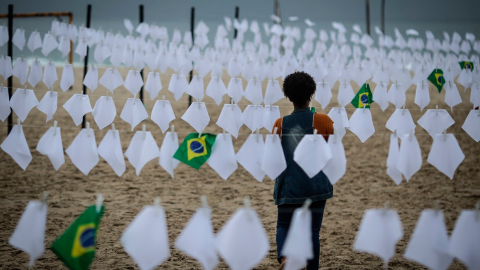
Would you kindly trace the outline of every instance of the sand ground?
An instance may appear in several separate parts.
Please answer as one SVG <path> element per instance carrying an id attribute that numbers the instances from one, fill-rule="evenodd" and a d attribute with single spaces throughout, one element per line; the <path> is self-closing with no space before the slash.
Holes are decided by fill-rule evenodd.
<path id="1" fill-rule="evenodd" d="M 24 123 L 24 131 L 34 159 L 24 172 L 5 152 L 0 151 L 0 249 L 0 269 L 26 269 L 28 261 L 26 254 L 9 246 L 8 241 L 28 200 L 38 199 L 44 191 L 50 192 L 46 237 L 47 248 L 62 233 L 85 208 L 95 202 L 95 194 L 104 193 L 106 209 L 97 239 L 97 253 L 91 269 L 139 269 L 123 249 L 119 240 L 123 231 L 144 205 L 152 204 L 154 197 L 160 196 L 167 215 L 171 257 L 157 269 L 201 269 L 200 264 L 175 249 L 172 244 L 200 204 L 200 195 L 205 194 L 212 209 L 213 225 L 216 233 L 243 202 L 243 197 L 250 196 L 252 205 L 260 217 L 270 239 L 270 250 L 267 257 L 254 269 L 277 269 L 275 235 L 276 227 L 276 210 L 272 196 L 274 182 L 266 177 L 262 183 L 257 182 L 240 166 L 227 181 L 222 180 L 207 164 L 197 171 L 181 163 L 177 169 L 174 181 L 159 165 L 158 158 L 144 166 L 140 176 L 136 176 L 134 168 L 127 162 L 127 171 L 119 178 L 102 158 L 97 166 L 85 177 L 72 163 L 67 156 L 65 164 L 56 172 L 47 157 L 39 154 L 35 149 L 40 138 L 53 122 L 45 123 L 45 115 L 34 108 Z M 451 232 L 462 209 L 473 208 L 476 201 L 480 199 L 480 145 L 466 134 L 455 135 L 466 157 L 457 170 L 453 182 L 426 161 L 433 139 L 418 125 L 416 130 L 422 151 L 423 163 L 421 170 L 413 176 L 409 183 L 403 182 L 398 186 L 386 175 L 386 162 L 389 145 L 389 136 L 385 124 L 394 110 L 393 104 L 383 113 L 375 103 L 372 110 L 376 134 L 363 143 L 349 131 L 343 140 L 348 162 L 347 174 L 334 186 L 334 197 L 327 202 L 320 238 L 321 244 L 321 269 L 381 269 L 382 263 L 378 257 L 352 251 L 353 242 L 365 209 L 382 207 L 386 201 L 399 213 L 404 229 L 404 238 L 397 244 L 396 254 L 389 264 L 389 269 L 423 269 L 420 265 L 406 260 L 402 255 L 405 250 L 421 211 L 432 207 L 437 199 L 444 212 L 447 229 Z M 54 118 L 62 129 L 63 147 L 67 148 L 80 130 L 62 106 L 74 93 L 80 93 L 83 69 L 77 68 L 75 72 L 75 86 L 66 93 L 59 93 L 58 108 Z M 461 127 L 471 107 L 468 90 L 464 93 L 463 88 L 459 86 L 463 101 L 451 114 L 456 122 L 448 131 L 452 133 L 464 133 Z M 121 86 L 114 94 L 117 116 L 115 120 L 116 128 L 123 131 L 129 131 L 131 126 L 118 117 L 127 98 L 132 95 Z M 172 122 L 178 132 L 194 132 L 192 128 L 180 118 L 187 108 L 188 98 L 185 94 L 179 102 L 172 102 L 177 119 Z M 36 261 L 34 269 L 66 269 L 48 248 L 44 255 Z M 211 104 L 206 106 L 212 119 L 205 132 L 220 133 L 221 129 L 215 125 L 222 107 Z M 411 87 L 407 92 L 407 103 L 416 122 L 423 114 L 414 103 L 415 88 Z M 432 101 L 427 108 L 449 108 L 444 102 L 444 91 L 440 94 L 431 87 L 430 92 Z M 164 137 L 159 128 L 150 120 L 146 120 L 147 130 L 151 131 L 160 147 Z M 92 117 L 89 113 L 86 119 L 92 123 L 98 145 L 108 129 L 99 130 Z M 162 75 L 163 89 L 158 96 L 165 95 L 168 100 L 173 100 L 173 96 L 167 89 L 170 75 Z M 100 84 L 93 94 L 89 91 L 92 108 L 100 95 L 105 95 L 106 90 Z M 289 114 L 293 108 L 286 98 L 276 104 L 281 106 L 281 115 Z M 122 146 L 125 152 L 133 136 L 133 132 L 121 132 Z M 41 81 L 35 88 L 39 101 L 47 90 Z M 234 142 L 236 152 L 246 139 L 246 135 L 241 135 Z M 146 92 L 145 101 L 149 115 L 154 104 Z M 455 260 L 449 269 L 465 269 L 462 264 Z M 0 142 L 7 136 L 7 125 L 3 122 Z M 337 83 L 330 106 L 336 106 Z M 246 134 L 250 131 L 244 125 L 239 133 Z M 216 269 L 228 269 L 223 261 Z M 328 113 L 329 107 L 323 112 L 314 101 L 317 111 Z M 243 110 L 248 102 L 243 99 L 240 106 Z M 53 89 L 61 92 L 58 80 Z M 353 107 L 347 106 L 349 117 L 353 112 Z M 178 135 L 181 142 L 187 134 L 183 133 Z M 203 100 L 208 103 L 214 103 L 208 96 Z M 18 80 L 14 77 L 14 86 L 19 87 Z M 123 69 L 121 73 L 125 79 L 127 70 Z M 63 69 L 58 68 L 59 79 Z M 100 69 L 99 74 L 103 75 L 104 69 Z M 226 95 L 223 102 L 229 102 Z M 205 87 L 210 78 L 205 79 Z"/>

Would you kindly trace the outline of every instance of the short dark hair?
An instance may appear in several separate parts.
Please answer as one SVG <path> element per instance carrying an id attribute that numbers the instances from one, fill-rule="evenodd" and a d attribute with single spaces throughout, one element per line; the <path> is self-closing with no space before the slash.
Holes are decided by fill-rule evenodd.
<path id="1" fill-rule="evenodd" d="M 305 105 L 312 97 L 316 90 L 316 84 L 313 78 L 307 73 L 300 71 L 287 75 L 283 84 L 283 91 L 285 96 L 294 104 L 300 106 Z"/>

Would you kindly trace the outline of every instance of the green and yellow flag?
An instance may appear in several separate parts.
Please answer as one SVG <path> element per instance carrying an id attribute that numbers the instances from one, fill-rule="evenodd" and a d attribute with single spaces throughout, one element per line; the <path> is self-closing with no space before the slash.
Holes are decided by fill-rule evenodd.
<path id="1" fill-rule="evenodd" d="M 356 95 L 351 102 L 352 105 L 356 108 L 370 108 L 370 104 L 374 102 L 372 98 L 372 93 L 368 84 L 363 84 L 359 91 L 358 91 Z"/>
<path id="2" fill-rule="evenodd" d="M 443 70 L 439 69 L 434 69 L 430 75 L 428 76 L 428 80 L 437 88 L 439 93 L 441 92 L 442 88 L 445 83 L 445 80 L 443 76 Z"/>
<path id="3" fill-rule="evenodd" d="M 459 64 L 462 70 L 465 69 L 470 69 L 472 72 L 474 69 L 474 64 L 472 62 L 466 61 L 462 61 L 460 62 L 459 63 Z"/>
<path id="4" fill-rule="evenodd" d="M 216 135 L 207 133 L 201 134 L 200 138 L 198 133 L 190 133 L 185 139 L 179 147 L 175 153 L 173 157 L 174 158 L 198 170 L 208 159 L 210 157 L 213 144 L 215 143 Z"/>
<path id="5" fill-rule="evenodd" d="M 62 262 L 71 270 L 85 270 L 89 268 L 95 256 L 95 240 L 97 232 L 99 228 L 100 221 L 104 211 L 103 205 L 99 213 L 96 210 L 96 206 L 92 205 L 84 211 L 64 233 L 52 244 L 51 249 Z"/>

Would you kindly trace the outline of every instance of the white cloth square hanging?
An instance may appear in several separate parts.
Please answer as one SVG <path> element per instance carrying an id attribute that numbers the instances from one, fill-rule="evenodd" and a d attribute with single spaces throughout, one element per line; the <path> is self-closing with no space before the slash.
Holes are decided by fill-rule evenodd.
<path id="1" fill-rule="evenodd" d="M 388 108 L 389 105 L 387 93 L 387 84 L 380 82 L 376 87 L 372 95 L 372 99 L 379 105 L 383 112 L 384 111 Z"/>
<path id="2" fill-rule="evenodd" d="M 419 263 L 433 270 L 446 270 L 453 261 L 453 257 L 448 254 L 449 240 L 447 230 L 444 221 L 444 216 L 442 211 L 430 210 L 423 210 L 405 252 L 404 257 L 408 259 Z"/>
<path id="3" fill-rule="evenodd" d="M 337 100 L 340 106 L 344 107 L 349 104 L 350 104 L 353 99 L 355 96 L 355 94 L 352 87 L 350 83 L 346 81 L 344 81 L 340 84 L 337 97 Z"/>
<path id="4" fill-rule="evenodd" d="M 392 83 L 387 94 L 388 100 L 391 103 L 395 105 L 397 109 L 401 108 L 405 103 L 406 101 L 406 97 L 404 88 L 399 84 L 394 83 L 393 85 Z"/>
<path id="5" fill-rule="evenodd" d="M 189 107 L 181 118 L 182 119 L 188 123 L 199 133 L 203 133 L 203 131 L 210 121 L 210 119 L 205 103 L 201 102 L 193 102 Z"/>
<path id="6" fill-rule="evenodd" d="M 178 138 L 177 133 L 167 132 L 165 135 L 162 145 L 160 149 L 159 160 L 159 165 L 164 169 L 171 175 L 172 179 L 174 178 L 174 170 L 178 165 L 180 161 L 174 158 L 173 157 L 179 146 Z"/>
<path id="7" fill-rule="evenodd" d="M 471 110 L 468 115 L 463 125 L 462 124 L 462 129 L 468 134 L 477 142 L 479 142 L 480 140 L 480 110 L 476 109 L 478 110 Z"/>
<path id="8" fill-rule="evenodd" d="M 83 116 L 88 113 L 92 112 L 92 109 L 90 103 L 89 97 L 88 95 L 78 94 L 74 94 L 63 106 L 64 108 L 69 114 L 72 118 L 76 126 L 80 125 L 81 124 L 83 120 Z"/>
<path id="9" fill-rule="evenodd" d="M 280 118 L 280 111 L 279 106 L 266 105 L 263 111 L 263 127 L 269 131 L 270 133 L 272 130 L 276 120 L 279 118 Z"/>
<path id="10" fill-rule="evenodd" d="M 181 74 L 172 74 L 169 84 L 168 90 L 172 92 L 174 95 L 175 100 L 179 100 L 186 91 L 188 87 L 188 83 L 185 76 Z"/>
<path id="11" fill-rule="evenodd" d="M 264 99 L 264 104 L 271 104 L 275 103 L 284 97 L 284 95 L 277 80 L 270 80 L 272 79 L 268 80 L 267 86 Z"/>
<path id="12" fill-rule="evenodd" d="M 263 127 L 263 117 L 264 109 L 262 105 L 248 105 L 243 112 L 242 117 L 242 122 L 253 132 L 258 129 L 264 128 Z"/>
<path id="13" fill-rule="evenodd" d="M 150 131 L 137 131 L 133 137 L 128 148 L 125 153 L 125 155 L 129 161 L 136 170 L 136 175 L 139 175 L 143 167 L 150 161 L 160 156 L 160 152 L 157 145 L 155 140 L 152 135 Z"/>
<path id="14" fill-rule="evenodd" d="M 142 76 L 140 76 L 140 72 L 136 70 L 129 70 L 125 80 L 124 87 L 128 90 L 134 95 L 138 94 L 138 93 L 143 85 L 144 85 Z"/>
<path id="15" fill-rule="evenodd" d="M 2 46 L 6 44 L 8 42 L 9 38 L 9 34 L 8 27 L 4 25 L 0 25 L 0 46 Z"/>
<path id="16" fill-rule="evenodd" d="M 31 65 L 30 70 L 27 81 L 28 81 L 32 88 L 36 86 L 38 82 L 40 82 L 43 76 L 42 66 L 41 65 L 40 61 L 36 60 L 34 60 Z"/>
<path id="17" fill-rule="evenodd" d="M 61 79 L 60 86 L 63 91 L 64 92 L 68 90 L 74 83 L 74 77 L 73 68 L 72 64 L 65 64 L 63 68 L 62 76 Z"/>
<path id="18" fill-rule="evenodd" d="M 242 98 L 244 94 L 242 78 L 231 78 L 227 88 L 227 94 L 233 99 L 235 103 L 239 103 Z"/>
<path id="19" fill-rule="evenodd" d="M 421 111 L 430 103 L 430 97 L 428 84 L 417 84 L 415 98 L 414 103 L 418 105 L 419 106 Z"/>
<path id="20" fill-rule="evenodd" d="M 237 160 L 257 181 L 262 182 L 265 176 L 265 172 L 261 168 L 262 161 L 264 150 L 264 145 L 263 136 L 259 134 L 251 134 L 244 143 L 236 155 Z"/>
<path id="21" fill-rule="evenodd" d="M 190 82 L 190 84 L 188 85 L 186 93 L 193 97 L 194 99 L 199 100 L 201 101 L 204 97 L 204 89 L 203 78 L 198 76 L 194 76 Z"/>
<path id="22" fill-rule="evenodd" d="M 459 91 L 455 83 L 454 83 L 450 81 L 448 83 L 444 85 L 445 93 L 445 102 L 448 106 L 452 107 L 451 108 L 453 114 L 453 107 L 461 103 L 462 103 L 462 99 L 460 95 Z"/>
<path id="23" fill-rule="evenodd" d="M 349 126 L 350 124 L 349 130 L 355 134 L 363 143 L 375 133 L 375 130 L 370 109 L 361 108 L 361 109 L 357 108 L 350 118 L 349 121 Z"/>
<path id="24" fill-rule="evenodd" d="M 166 217 L 164 209 L 160 206 L 145 206 L 141 211 L 128 226 L 122 235 L 121 240 L 122 245 L 125 250 L 132 258 L 141 270 L 150 270 L 155 268 L 166 260 L 170 255 Z"/>
<path id="25" fill-rule="evenodd" d="M 391 134 L 390 138 L 390 142 L 389 151 L 386 164 L 387 166 L 387 174 L 398 186 L 402 181 L 402 174 L 396 167 L 398 162 L 399 154 L 398 136 L 395 134 Z"/>
<path id="26" fill-rule="evenodd" d="M 62 58 L 64 58 L 69 54 L 70 50 L 70 39 L 66 36 L 62 36 L 61 38 L 60 36 L 60 40 L 59 44 L 58 49 L 62 54 Z"/>
<path id="27" fill-rule="evenodd" d="M 93 91 L 98 88 L 98 68 L 96 68 L 92 65 L 88 70 L 87 73 L 84 78 L 83 84 L 87 87 L 91 89 Z"/>
<path id="28" fill-rule="evenodd" d="M 57 172 L 61 166 L 65 163 L 64 152 L 62 140 L 60 127 L 50 127 L 47 131 L 41 138 L 38 143 L 36 149 L 40 153 L 48 157 Z"/>
<path id="29" fill-rule="evenodd" d="M 121 46 L 118 44 L 116 44 L 112 49 L 112 53 L 110 57 L 110 61 L 115 68 L 117 68 L 121 65 L 123 54 L 123 46 Z"/>
<path id="30" fill-rule="evenodd" d="M 411 115 L 409 110 L 407 109 L 396 109 L 394 113 L 391 115 L 386 124 L 386 128 L 393 132 L 395 132 L 399 135 L 408 134 L 413 130 L 413 132 L 415 132 L 415 128 L 416 126 Z"/>
<path id="31" fill-rule="evenodd" d="M 83 60 L 86 55 L 87 51 L 87 44 L 85 40 L 85 38 L 79 38 L 77 46 L 74 52 L 80 56 L 80 60 Z"/>
<path id="32" fill-rule="evenodd" d="M 454 174 L 456 170 L 463 160 L 464 160 L 465 156 L 458 143 L 458 142 L 453 134 L 435 134 L 433 142 L 430 152 L 428 156 L 427 162 L 431 164 L 441 172 L 443 173 L 451 179 L 453 179 Z"/>
<path id="33" fill-rule="evenodd" d="M 30 36 L 27 42 L 27 46 L 31 52 L 33 52 L 37 49 L 42 47 L 42 41 L 40 33 L 37 31 L 33 31 L 30 35 Z"/>
<path id="34" fill-rule="evenodd" d="M 217 234 L 215 240 L 216 247 L 218 252 L 232 270 L 248 270 L 260 263 L 267 254 L 269 250 L 269 241 L 265 230 L 255 211 L 250 208 L 241 208 L 234 213 L 234 214 L 226 223 Z"/>
<path id="35" fill-rule="evenodd" d="M 39 104 L 38 100 L 35 95 L 34 91 L 29 89 L 17 89 L 10 99 L 10 105 L 13 110 L 20 119 L 23 123 L 24 122 L 32 108 L 33 108 Z"/>
<path id="36" fill-rule="evenodd" d="M 321 105 L 322 109 L 326 108 L 330 102 L 332 97 L 332 93 L 330 85 L 328 81 L 322 80 L 324 81 L 317 81 L 316 83 L 317 89 L 315 95 L 315 100 Z"/>
<path id="37" fill-rule="evenodd" d="M 0 87 L 0 119 L 3 123 L 10 114 L 11 113 L 9 96 L 8 89 L 7 87 Z"/>
<path id="38" fill-rule="evenodd" d="M 123 78 L 121 76 L 117 69 L 109 68 L 108 68 L 102 76 L 98 81 L 98 82 L 106 88 L 107 88 L 112 94 L 115 89 L 124 84 Z"/>
<path id="39" fill-rule="evenodd" d="M 58 93 L 57 93 L 53 91 L 48 91 L 37 106 L 37 109 L 46 114 L 46 121 L 47 123 L 50 119 L 51 120 L 57 109 L 57 105 Z"/>
<path id="40" fill-rule="evenodd" d="M 206 89 L 206 95 L 210 96 L 216 103 L 219 106 L 223 99 L 223 95 L 227 94 L 227 90 L 223 81 L 220 77 L 215 77 L 213 75 Z"/>
<path id="41" fill-rule="evenodd" d="M 46 223 L 47 217 L 47 204 L 40 201 L 29 201 L 13 233 L 9 239 L 9 244 L 14 247 L 28 253 L 30 257 L 29 264 L 29 268 L 32 268 L 35 260 L 41 256 L 44 252 Z"/>
<path id="42" fill-rule="evenodd" d="M 403 231 L 400 219 L 396 211 L 384 209 L 369 209 L 366 210 L 359 227 L 354 244 L 354 250 L 373 254 L 380 257 L 386 265 L 391 258 L 392 258 L 395 253 L 395 248 L 396 244 L 403 236 Z"/>
<path id="43" fill-rule="evenodd" d="M 29 70 L 28 63 L 27 59 L 26 59 L 22 57 L 18 57 L 16 61 L 12 71 L 13 76 L 17 77 L 18 78 L 21 85 L 25 85 L 25 84 L 27 80 Z"/>
<path id="44" fill-rule="evenodd" d="M 88 175 L 89 172 L 96 166 L 99 161 L 98 151 L 94 131 L 91 129 L 82 129 L 74 139 L 71 144 L 65 151 L 72 161 L 72 162 L 84 175 Z"/>
<path id="45" fill-rule="evenodd" d="M 350 126 L 348 116 L 345 108 L 341 107 L 334 107 L 329 111 L 328 115 L 333 122 L 334 122 L 333 126 L 337 131 L 337 136 L 338 136 L 341 141 L 342 139 L 346 133 L 346 132 L 345 128 L 349 128 Z"/>
<path id="46" fill-rule="evenodd" d="M 463 210 L 457 220 L 450 238 L 450 244 L 448 249 L 450 255 L 456 258 L 470 269 L 480 269 L 480 256 L 478 256 L 478 250 L 480 250 L 480 232 L 478 229 L 480 226 L 480 214 L 479 210 Z"/>
<path id="47" fill-rule="evenodd" d="M 396 168 L 405 176 L 407 183 L 413 175 L 420 170 L 422 163 L 422 157 L 420 147 L 418 142 L 416 138 L 413 134 L 405 134 L 400 137 L 402 141 L 401 142 Z"/>
<path id="48" fill-rule="evenodd" d="M 222 179 L 226 180 L 238 167 L 234 149 L 231 134 L 225 134 L 219 133 L 215 140 L 215 144 L 213 145 L 211 154 L 207 161 L 210 167 L 217 172 Z"/>
<path id="49" fill-rule="evenodd" d="M 44 38 L 41 52 L 46 58 L 54 49 L 58 48 L 58 43 L 55 38 L 55 37 L 50 34 L 50 32 L 46 34 L 45 34 Z"/>
<path id="50" fill-rule="evenodd" d="M 116 114 L 116 109 L 115 104 L 113 98 L 106 96 L 101 96 L 96 102 L 93 109 L 92 114 L 93 117 L 99 128 L 100 129 L 102 129 L 111 124 L 112 124 L 115 118 Z"/>
<path id="51" fill-rule="evenodd" d="M 237 139 L 238 135 L 239 130 L 243 124 L 242 117 L 242 112 L 238 105 L 234 104 L 224 104 L 224 106 L 216 123 L 217 125 L 231 134 Z"/>
<path id="52" fill-rule="evenodd" d="M 265 143 L 261 165 L 261 169 L 268 175 L 271 180 L 275 180 L 287 167 L 286 161 L 281 143 L 280 138 L 277 134 L 270 134 L 266 136 Z"/>
<path id="53" fill-rule="evenodd" d="M 212 223 L 211 222 L 211 209 L 202 207 L 198 209 L 189 221 L 178 237 L 175 242 L 175 247 L 196 260 L 201 263 L 202 267 L 206 270 L 212 270 L 218 265 L 219 261 L 215 248 L 215 241 Z"/>
<path id="54" fill-rule="evenodd" d="M 109 130 L 104 137 L 98 147 L 98 152 L 99 156 L 103 158 L 106 161 L 119 177 L 121 177 L 125 171 L 126 167 L 121 143 L 119 131 L 117 130 Z"/>
<path id="55" fill-rule="evenodd" d="M 9 77 L 13 75 L 12 61 L 10 56 L 5 56 L 4 54 L 1 58 L 0 56 L 0 74 L 4 79 L 5 82 Z"/>
<path id="56" fill-rule="evenodd" d="M 54 63 L 50 61 L 49 62 L 45 64 L 43 78 L 42 80 L 49 90 L 58 79 L 55 63 Z"/>
<path id="57" fill-rule="evenodd" d="M 0 146 L 2 150 L 12 157 L 19 166 L 25 171 L 32 159 L 32 156 L 28 145 L 23 131 L 23 127 L 18 125 L 14 125 L 11 131 L 3 142 Z"/>
<path id="58" fill-rule="evenodd" d="M 340 137 L 338 135 L 334 135 L 329 137 L 328 141 L 328 145 L 331 151 L 332 157 L 326 164 L 322 170 L 329 180 L 332 185 L 333 185 L 345 174 L 346 170 L 347 161 L 343 144 Z"/>
<path id="59" fill-rule="evenodd" d="M 263 99 L 262 86 L 260 81 L 255 78 L 253 78 L 249 80 L 244 93 L 245 98 L 254 104 L 260 104 L 264 101 Z"/>
<path id="60" fill-rule="evenodd" d="M 312 240 L 312 215 L 311 210 L 302 208 L 298 208 L 294 211 L 291 223 L 281 253 L 286 259 L 285 270 L 300 270 L 306 265 L 307 261 L 314 258 Z"/>
<path id="61" fill-rule="evenodd" d="M 151 120 L 157 124 L 160 128 L 163 134 L 164 133 L 169 127 L 170 122 L 176 118 L 170 102 L 168 101 L 161 100 L 157 100 L 152 110 L 151 115 Z"/>
<path id="62" fill-rule="evenodd" d="M 441 134 L 446 129 L 453 125 L 455 122 L 448 112 L 444 109 L 428 109 L 425 113 L 417 122 L 420 126 L 426 130 L 433 139 L 436 134 Z"/>
<path id="63" fill-rule="evenodd" d="M 152 99 L 153 101 L 155 99 L 162 88 L 162 82 L 161 84 L 160 74 L 157 72 L 149 72 L 146 83 L 145 84 L 145 90 L 149 92 L 151 100 Z"/>
<path id="64" fill-rule="evenodd" d="M 300 141 L 295 149 L 293 156 L 293 160 L 299 165 L 308 176 L 308 177 L 312 178 L 320 172 L 325 166 L 332 157 L 332 153 L 329 146 L 322 135 L 305 135 Z"/>
<path id="65" fill-rule="evenodd" d="M 121 120 L 122 119 L 131 125 L 131 129 L 133 132 L 133 130 L 139 123 L 148 118 L 148 114 L 143 104 L 140 99 L 134 98 L 128 98 L 124 106 L 120 115 Z"/>
<path id="66" fill-rule="evenodd" d="M 472 103 L 474 107 L 476 107 L 480 106 L 480 82 L 473 84 L 471 88 L 470 102 Z"/>

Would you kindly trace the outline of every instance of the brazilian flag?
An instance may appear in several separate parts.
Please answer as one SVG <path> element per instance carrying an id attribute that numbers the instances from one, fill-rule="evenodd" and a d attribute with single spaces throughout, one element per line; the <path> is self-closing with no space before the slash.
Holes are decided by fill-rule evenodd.
<path id="1" fill-rule="evenodd" d="M 443 70 L 439 69 L 434 69 L 427 79 L 437 88 L 439 93 L 441 92 L 442 88 L 445 83 L 445 80 L 443 76 Z"/>
<path id="2" fill-rule="evenodd" d="M 64 233 L 52 244 L 51 249 L 62 262 L 71 270 L 85 270 L 89 268 L 95 256 L 95 240 L 97 232 L 99 228 L 100 221 L 104 211 L 103 205 L 99 213 L 96 210 L 96 206 L 92 205 L 84 211 Z"/>
<path id="3" fill-rule="evenodd" d="M 356 95 L 351 102 L 352 105 L 356 108 L 370 108 L 370 104 L 374 102 L 372 98 L 372 93 L 368 84 L 363 84 L 359 91 L 358 91 Z"/>
<path id="4" fill-rule="evenodd" d="M 213 144 L 215 143 L 216 135 L 208 133 L 201 134 L 201 136 L 197 133 L 190 133 L 185 139 L 179 147 L 175 153 L 173 157 L 174 158 L 198 170 L 208 159 L 210 157 Z"/>
<path id="5" fill-rule="evenodd" d="M 472 72 L 474 69 L 474 64 L 472 62 L 466 61 L 462 61 L 460 62 L 459 63 L 459 64 L 462 70 L 465 69 L 470 69 Z"/>

